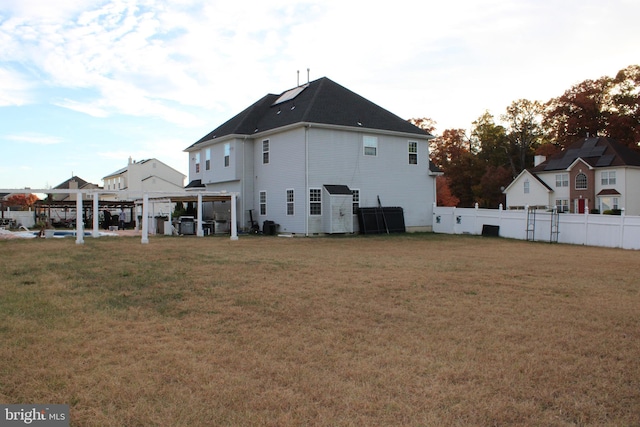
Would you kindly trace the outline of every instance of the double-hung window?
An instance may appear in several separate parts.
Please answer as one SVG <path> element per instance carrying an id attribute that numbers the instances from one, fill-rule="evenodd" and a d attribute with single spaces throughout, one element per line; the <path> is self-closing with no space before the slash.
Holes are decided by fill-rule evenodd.
<path id="1" fill-rule="evenodd" d="M 267 214 L 267 192 L 265 191 L 260 191 L 259 194 L 259 203 L 260 215 L 262 216 L 266 216 Z"/>
<path id="2" fill-rule="evenodd" d="M 408 154 L 409 164 L 417 164 L 418 162 L 418 143 L 414 141 L 409 141 L 408 144 Z"/>
<path id="3" fill-rule="evenodd" d="M 365 136 L 367 135 L 363 136 L 363 152 L 365 156 L 377 156 L 378 140 L 378 138 L 374 136 Z"/>
<path id="4" fill-rule="evenodd" d="M 198 173 L 200 172 L 200 153 L 198 152 L 196 153 L 195 154 L 195 172 Z"/>
<path id="5" fill-rule="evenodd" d="M 524 186 L 523 190 L 525 194 L 528 194 L 530 191 L 530 185 L 529 180 L 525 180 L 524 182 Z"/>
<path id="6" fill-rule="evenodd" d="M 224 146 L 224 167 L 229 167 L 230 163 L 230 143 L 226 143 Z"/>
<path id="7" fill-rule="evenodd" d="M 569 174 L 567 173 L 560 173 L 562 174 L 557 174 L 555 175 L 556 181 L 556 187 L 568 187 L 569 185 Z"/>
<path id="8" fill-rule="evenodd" d="M 605 171 L 601 172 L 601 184 L 604 185 L 615 185 L 616 183 L 616 172 L 614 171 Z"/>
<path id="9" fill-rule="evenodd" d="M 211 149 L 209 148 L 206 149 L 205 166 L 205 170 L 210 170 L 211 162 Z"/>
<path id="10" fill-rule="evenodd" d="M 357 214 L 359 207 L 360 202 L 360 198 L 359 189 L 352 189 L 352 196 L 353 210 L 353 214 Z"/>
<path id="11" fill-rule="evenodd" d="M 318 188 L 309 188 L 309 215 L 322 215 L 322 190 Z"/>
<path id="12" fill-rule="evenodd" d="M 262 141 L 262 163 L 265 164 L 269 164 L 269 141 L 268 139 Z"/>
<path id="13" fill-rule="evenodd" d="M 287 215 L 294 215 L 294 190 L 292 189 L 287 189 L 286 192 L 286 209 Z"/>

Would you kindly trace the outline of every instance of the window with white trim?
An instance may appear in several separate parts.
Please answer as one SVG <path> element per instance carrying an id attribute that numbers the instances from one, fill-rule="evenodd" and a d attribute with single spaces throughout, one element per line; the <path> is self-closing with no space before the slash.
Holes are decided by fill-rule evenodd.
<path id="1" fill-rule="evenodd" d="M 322 215 L 322 190 L 318 188 L 309 188 L 309 215 Z"/>
<path id="2" fill-rule="evenodd" d="M 569 174 L 567 173 L 560 173 L 562 174 L 557 174 L 555 175 L 556 183 L 556 187 L 568 187 L 569 185 Z"/>
<path id="3" fill-rule="evenodd" d="M 267 215 L 267 192 L 265 191 L 260 191 L 259 194 L 259 203 L 260 215 L 264 216 Z"/>
<path id="4" fill-rule="evenodd" d="M 210 170 L 211 162 L 211 149 L 209 148 L 206 149 L 205 160 L 205 170 Z"/>
<path id="5" fill-rule="evenodd" d="M 224 146 L 224 167 L 229 167 L 230 163 L 230 143 L 226 143 Z"/>
<path id="6" fill-rule="evenodd" d="M 265 164 L 269 164 L 269 141 L 268 139 L 262 141 L 262 163 Z"/>
<path id="7" fill-rule="evenodd" d="M 363 136 L 363 152 L 365 156 L 377 156 L 378 140 L 378 138 L 374 136 L 365 136 L 367 135 Z"/>
<path id="8" fill-rule="evenodd" d="M 599 196 L 600 205 L 600 209 L 601 213 L 602 213 L 606 211 L 615 209 L 619 209 L 620 202 L 619 201 L 619 197 L 607 196 L 601 196 L 600 198 Z"/>
<path id="9" fill-rule="evenodd" d="M 292 189 L 287 189 L 286 192 L 286 209 L 287 215 L 294 215 L 294 190 Z"/>
<path id="10" fill-rule="evenodd" d="M 575 182 L 575 189 L 586 189 L 588 188 L 587 181 L 587 176 L 583 173 L 578 173 L 580 174 L 576 175 Z"/>
<path id="11" fill-rule="evenodd" d="M 567 199 L 556 199 L 555 202 L 556 207 L 558 212 L 568 212 L 569 210 L 569 200 Z"/>
<path id="12" fill-rule="evenodd" d="M 359 208 L 360 200 L 360 193 L 359 195 L 360 190 L 358 189 L 351 189 L 352 193 L 353 210 L 353 214 L 357 214 Z"/>
<path id="13" fill-rule="evenodd" d="M 602 171 L 601 174 L 601 184 L 604 185 L 615 185 L 616 183 L 616 172 L 614 171 Z"/>
<path id="14" fill-rule="evenodd" d="M 198 152 L 196 153 L 195 154 L 195 172 L 198 173 L 200 172 L 200 153 Z"/>
<path id="15" fill-rule="evenodd" d="M 528 179 L 524 181 L 524 186 L 523 188 L 524 194 L 528 194 L 530 191 L 530 184 Z"/>
<path id="16" fill-rule="evenodd" d="M 409 164 L 417 164 L 418 162 L 418 143 L 414 141 L 410 141 L 409 140 L 408 145 Z"/>

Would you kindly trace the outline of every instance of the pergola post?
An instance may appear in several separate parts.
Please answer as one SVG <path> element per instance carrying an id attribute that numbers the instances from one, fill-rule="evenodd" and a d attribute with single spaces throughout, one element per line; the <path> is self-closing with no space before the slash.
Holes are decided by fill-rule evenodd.
<path id="1" fill-rule="evenodd" d="M 83 215 L 83 207 L 82 200 L 83 194 L 79 192 L 76 195 L 76 244 L 84 244 Z"/>
<path id="2" fill-rule="evenodd" d="M 142 233 L 141 244 L 149 244 L 148 234 L 149 224 L 148 215 L 149 207 L 148 209 L 149 202 L 149 198 L 148 193 L 144 193 L 143 197 L 142 216 Z"/>
<path id="3" fill-rule="evenodd" d="M 93 197 L 93 224 L 92 237 L 96 238 L 99 237 L 99 194 L 94 192 Z"/>
<path id="4" fill-rule="evenodd" d="M 238 240 L 237 229 L 237 216 L 236 199 L 236 195 L 235 193 L 231 193 L 231 235 L 230 239 L 233 240 Z"/>
<path id="5" fill-rule="evenodd" d="M 203 213 L 202 196 L 202 194 L 197 194 L 197 224 L 196 222 L 197 230 L 196 234 L 199 238 L 200 237 L 204 236 L 203 225 L 202 217 Z"/>

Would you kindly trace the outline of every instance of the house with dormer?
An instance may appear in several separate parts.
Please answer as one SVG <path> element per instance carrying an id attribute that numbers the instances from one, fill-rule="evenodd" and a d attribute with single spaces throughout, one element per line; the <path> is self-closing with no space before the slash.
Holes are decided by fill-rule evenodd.
<path id="1" fill-rule="evenodd" d="M 618 143 L 611 138 L 599 137 L 581 138 L 581 139 L 548 159 L 537 155 L 535 167 L 522 171 L 504 191 L 508 209 L 518 209 L 526 206 L 549 209 L 555 206 L 559 212 L 584 213 L 588 211 L 592 213 L 602 213 L 623 210 L 628 215 L 640 215 L 640 153 Z"/>
<path id="2" fill-rule="evenodd" d="M 185 149 L 189 156 L 189 188 L 201 188 L 212 191 L 237 193 L 238 229 L 249 229 L 253 222 L 262 225 L 266 220 L 277 224 L 278 233 L 307 235 L 358 232 L 357 211 L 363 207 L 390 206 L 402 208 L 406 231 L 431 230 L 435 192 L 435 178 L 438 173 L 430 167 L 428 142 L 433 136 L 372 102 L 327 78 L 321 78 L 276 94 L 266 95 Z"/>

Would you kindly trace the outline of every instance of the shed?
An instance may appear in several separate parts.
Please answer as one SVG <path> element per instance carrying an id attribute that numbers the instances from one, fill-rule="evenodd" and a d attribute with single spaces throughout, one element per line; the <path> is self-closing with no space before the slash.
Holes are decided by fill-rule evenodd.
<path id="1" fill-rule="evenodd" d="M 347 185 L 323 185 L 325 193 L 322 198 L 323 202 L 322 210 L 329 215 L 323 215 L 323 224 L 324 232 L 328 234 L 353 233 L 353 194 Z"/>

